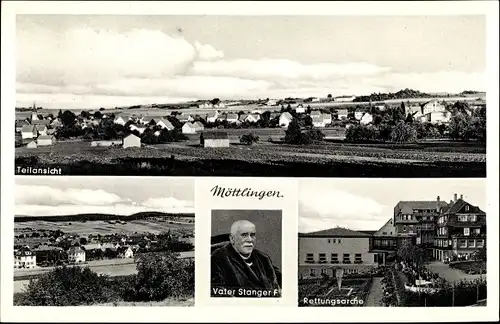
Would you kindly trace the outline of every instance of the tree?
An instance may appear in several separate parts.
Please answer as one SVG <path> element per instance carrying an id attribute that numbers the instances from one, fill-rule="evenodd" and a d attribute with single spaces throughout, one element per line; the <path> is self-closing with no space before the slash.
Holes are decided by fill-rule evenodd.
<path id="1" fill-rule="evenodd" d="M 62 113 L 63 115 L 61 108 L 58 113 L 57 118 L 61 119 L 62 117 Z"/>
<path id="2" fill-rule="evenodd" d="M 289 124 L 285 133 L 285 142 L 289 144 L 296 144 L 300 143 L 301 139 L 301 131 L 299 123 L 297 119 L 293 118 L 291 122 Z"/>
<path id="3" fill-rule="evenodd" d="M 457 113 L 452 116 L 449 125 L 449 134 L 452 139 L 458 139 L 467 140 L 471 138 L 473 134 L 472 123 L 471 117 L 464 113 Z"/>
<path id="4" fill-rule="evenodd" d="M 259 136 L 254 135 L 253 133 L 248 133 L 250 134 L 245 134 L 240 137 L 240 143 L 248 145 L 250 145 L 254 143 L 259 141 Z"/>
<path id="5" fill-rule="evenodd" d="M 74 126 L 76 122 L 76 115 L 72 112 L 68 110 L 67 110 L 63 112 L 61 116 L 61 119 L 63 126 L 69 128 Z"/>
<path id="6" fill-rule="evenodd" d="M 81 237 L 79 241 L 80 243 L 80 245 L 86 245 L 88 243 L 86 238 L 85 237 Z"/>
<path id="7" fill-rule="evenodd" d="M 135 285 L 135 293 L 138 300 L 158 301 L 170 297 L 192 296 L 194 293 L 194 262 L 189 260 L 179 259 L 179 253 L 161 252 L 155 253 L 144 253 L 136 257 L 137 269 L 137 275 Z"/>
<path id="8" fill-rule="evenodd" d="M 214 98 L 209 102 L 213 105 L 216 105 L 220 103 L 220 99 L 218 98 Z"/>
<path id="9" fill-rule="evenodd" d="M 328 94 L 327 97 L 327 99 L 331 100 L 332 98 L 332 94 Z"/>
<path id="10" fill-rule="evenodd" d="M 413 244 L 410 240 L 404 240 L 401 245 L 398 249 L 396 254 L 399 258 L 407 263 L 415 266 L 417 273 L 420 273 L 420 269 L 425 263 L 429 261 L 428 255 L 426 251 L 422 248 Z"/>
<path id="11" fill-rule="evenodd" d="M 399 121 L 393 128 L 390 136 L 392 141 L 399 143 L 403 143 L 414 142 L 417 140 L 417 132 L 415 128 L 412 124 L 406 123 L 402 121 Z"/>
<path id="12" fill-rule="evenodd" d="M 113 291 L 113 287 L 107 276 L 103 275 L 99 275 L 91 270 L 87 267 L 70 267 L 62 266 L 40 276 L 36 279 L 30 280 L 25 292 L 25 296 L 22 301 L 22 304 L 28 306 L 68 306 L 89 305 L 108 302 L 118 300 L 119 296 Z"/>

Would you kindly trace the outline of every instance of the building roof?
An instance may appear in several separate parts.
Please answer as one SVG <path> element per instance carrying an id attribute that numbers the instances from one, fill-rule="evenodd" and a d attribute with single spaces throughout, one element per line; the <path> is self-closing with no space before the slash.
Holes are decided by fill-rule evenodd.
<path id="1" fill-rule="evenodd" d="M 195 124 L 191 122 L 187 122 L 185 123 L 184 123 L 183 127 L 186 126 L 190 127 L 191 128 L 196 128 Z"/>
<path id="2" fill-rule="evenodd" d="M 21 132 L 34 132 L 36 128 L 35 127 L 34 125 L 25 125 L 23 126 L 22 127 Z"/>
<path id="3" fill-rule="evenodd" d="M 437 200 L 433 200 L 435 201 L 400 201 L 394 208 L 396 213 L 404 210 L 405 214 L 406 212 L 407 211 L 412 211 L 415 209 L 435 209 L 437 206 Z M 438 205 L 442 208 L 446 207 L 449 205 L 444 201 L 440 201 Z"/>
<path id="4" fill-rule="evenodd" d="M 366 234 L 371 235 L 375 234 L 377 231 L 375 230 L 362 230 L 358 231 L 358 232 Z"/>
<path id="5" fill-rule="evenodd" d="M 82 246 L 84 249 L 88 251 L 88 250 L 101 249 L 101 245 L 99 244 L 87 244 Z"/>
<path id="6" fill-rule="evenodd" d="M 125 137 L 126 138 L 132 137 L 135 138 L 140 139 L 140 137 L 139 137 L 134 134 L 130 134 Z"/>
<path id="7" fill-rule="evenodd" d="M 202 128 L 205 126 L 199 121 L 197 121 L 193 123 L 195 127 Z"/>
<path id="8" fill-rule="evenodd" d="M 38 137 L 38 140 L 53 140 L 54 138 L 54 136 L 52 135 L 42 135 Z"/>
<path id="9" fill-rule="evenodd" d="M 337 109 L 337 114 L 348 114 L 348 110 L 346 109 Z"/>
<path id="10" fill-rule="evenodd" d="M 169 120 L 167 119 L 161 118 L 163 119 L 158 120 L 157 124 L 161 122 L 166 126 L 169 127 L 167 126 L 172 126 L 173 128 L 173 126 Z"/>
<path id="11" fill-rule="evenodd" d="M 238 115 L 236 114 L 227 114 L 226 119 L 230 119 L 234 120 L 238 119 Z"/>
<path id="12" fill-rule="evenodd" d="M 51 121 L 43 119 L 41 120 L 33 120 L 30 122 L 34 125 L 49 125 Z"/>
<path id="13" fill-rule="evenodd" d="M 42 131 L 47 128 L 46 125 L 37 125 L 35 126 L 37 130 L 38 131 Z"/>
<path id="14" fill-rule="evenodd" d="M 457 201 L 453 202 L 445 212 L 446 214 L 450 214 L 459 213 L 464 206 L 469 205 L 470 207 L 470 212 L 475 213 L 480 213 L 484 214 L 485 212 L 481 210 L 478 206 L 474 206 L 467 202 L 462 199 L 457 199 Z"/>
<path id="15" fill-rule="evenodd" d="M 299 233 L 299 237 L 366 237 L 370 237 L 370 235 L 359 231 L 354 231 L 346 228 L 336 227 L 337 228 L 333 228 L 314 232 L 304 233 Z"/>
<path id="16" fill-rule="evenodd" d="M 310 115 L 311 117 L 315 116 L 319 116 L 317 117 L 321 116 L 321 112 L 318 110 L 314 110 L 316 111 L 311 111 Z"/>
<path id="17" fill-rule="evenodd" d="M 294 117 L 288 112 L 284 112 L 280 115 L 280 119 L 281 117 L 285 117 L 289 119 L 291 119 Z"/>
<path id="18" fill-rule="evenodd" d="M 219 131 L 217 132 L 206 132 L 202 133 L 204 139 L 226 139 L 228 138 L 228 134 L 227 132 Z"/>
<path id="19" fill-rule="evenodd" d="M 148 120 L 149 122 L 155 119 L 151 116 L 144 116 L 142 119 L 142 120 L 147 122 Z"/>
<path id="20" fill-rule="evenodd" d="M 61 247 L 45 245 L 40 245 L 34 250 L 37 251 L 62 251 L 63 249 Z"/>

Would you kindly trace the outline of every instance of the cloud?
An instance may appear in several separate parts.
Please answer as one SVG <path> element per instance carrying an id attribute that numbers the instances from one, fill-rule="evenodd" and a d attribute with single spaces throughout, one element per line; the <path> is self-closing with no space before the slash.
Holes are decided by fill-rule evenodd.
<path id="1" fill-rule="evenodd" d="M 167 197 L 165 198 L 162 197 L 158 198 L 150 198 L 143 202 L 142 201 L 142 206 L 159 210 L 166 210 L 182 208 L 190 208 L 194 207 L 193 202 L 184 200 L 180 200 L 173 197 Z"/>
<path id="2" fill-rule="evenodd" d="M 300 188 L 299 209 L 300 214 L 299 223 L 299 231 L 305 232 L 321 230 L 331 228 L 338 226 L 354 229 L 370 229 L 380 227 L 381 220 L 385 219 L 384 210 L 384 206 L 371 198 L 358 195 L 345 191 L 337 189 L 328 189 L 311 186 L 307 187 L 305 186 Z M 391 216 L 387 214 L 387 219 Z"/>
<path id="3" fill-rule="evenodd" d="M 53 215 L 67 215 L 85 213 L 101 213 L 127 215 L 139 212 L 150 211 L 180 213 L 194 213 L 194 205 L 192 201 L 180 200 L 173 197 L 152 197 L 142 202 L 137 202 L 129 198 L 121 197 L 113 193 L 107 192 L 101 189 L 86 189 L 78 188 L 58 189 L 47 186 L 37 185 L 16 185 L 15 192 L 15 209 L 17 215 L 40 215 L 44 216 Z"/>
<path id="4" fill-rule="evenodd" d="M 198 53 L 197 57 L 201 60 L 210 60 L 219 59 L 224 57 L 224 52 L 216 49 L 212 46 L 208 44 L 202 44 L 197 41 L 194 44 L 194 45 Z"/>
<path id="5" fill-rule="evenodd" d="M 241 99 L 325 96 L 329 93 L 336 95 L 361 95 L 376 92 L 396 91 L 406 87 L 426 92 L 459 92 L 465 89 L 485 90 L 485 81 L 483 72 L 469 73 L 454 71 L 445 71 L 433 73 L 402 73 L 395 71 L 389 66 L 380 66 L 367 62 L 338 63 L 334 62 L 304 63 L 284 58 L 226 58 L 224 52 L 209 44 L 188 41 L 182 36 L 172 36 L 158 30 L 134 29 L 121 33 L 110 30 L 85 27 L 69 29 L 64 32 L 55 32 L 38 26 L 17 30 L 17 74 L 16 87 L 18 105 L 30 105 L 35 100 L 40 106 L 58 108 L 93 108 L 155 103 L 173 103 L 181 101 L 218 97 L 224 99 Z"/>

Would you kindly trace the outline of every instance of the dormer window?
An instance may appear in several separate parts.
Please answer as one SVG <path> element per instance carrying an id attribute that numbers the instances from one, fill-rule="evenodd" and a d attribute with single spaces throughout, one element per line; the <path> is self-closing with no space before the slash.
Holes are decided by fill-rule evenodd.
<path id="1" fill-rule="evenodd" d="M 467 204 L 465 207 L 465 211 L 468 212 L 469 211 L 469 207 Z"/>

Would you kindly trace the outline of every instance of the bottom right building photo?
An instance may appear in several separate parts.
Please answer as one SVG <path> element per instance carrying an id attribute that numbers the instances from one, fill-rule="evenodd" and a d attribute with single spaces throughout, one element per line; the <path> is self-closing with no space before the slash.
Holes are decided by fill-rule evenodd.
<path id="1" fill-rule="evenodd" d="M 486 264 L 487 212 L 486 179 L 302 179 L 299 186 L 298 286 L 298 306 L 305 307 L 430 307 L 487 306 L 487 269 Z"/>

